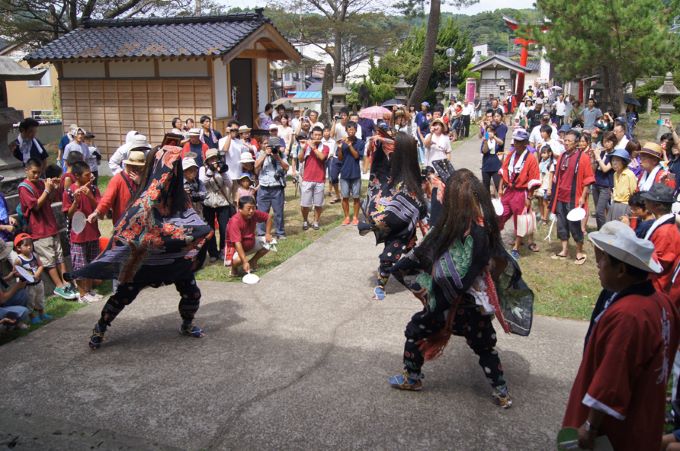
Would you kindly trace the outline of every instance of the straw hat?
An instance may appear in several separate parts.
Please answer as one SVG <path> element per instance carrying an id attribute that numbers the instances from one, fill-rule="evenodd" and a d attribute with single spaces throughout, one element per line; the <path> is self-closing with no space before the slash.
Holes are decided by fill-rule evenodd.
<path id="1" fill-rule="evenodd" d="M 640 154 L 644 154 L 660 160 L 663 158 L 663 151 L 660 145 L 656 143 L 652 142 L 646 142 L 642 147 L 642 148 L 639 152 Z"/>
<path id="2" fill-rule="evenodd" d="M 129 154 L 127 159 L 122 162 L 126 165 L 137 166 L 146 166 L 146 157 L 143 151 L 137 150 L 131 150 Z"/>
<path id="3" fill-rule="evenodd" d="M 432 119 L 431 125 L 433 126 L 438 123 L 441 125 L 444 130 L 446 130 L 446 125 L 442 119 L 438 118 L 437 118 L 433 120 Z"/>
<path id="4" fill-rule="evenodd" d="M 253 129 L 250 128 L 246 125 L 241 125 L 239 128 L 239 134 L 249 132 Z"/>
<path id="5" fill-rule="evenodd" d="M 654 245 L 651 241 L 638 238 L 630 227 L 619 221 L 610 221 L 602 226 L 599 231 L 589 233 L 588 237 L 597 248 L 609 255 L 625 263 L 647 272 L 659 273 L 664 269 L 654 257 Z"/>

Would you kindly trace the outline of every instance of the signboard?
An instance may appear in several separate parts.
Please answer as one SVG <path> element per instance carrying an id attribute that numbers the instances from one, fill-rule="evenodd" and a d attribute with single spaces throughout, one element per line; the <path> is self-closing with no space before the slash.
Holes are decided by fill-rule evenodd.
<path id="1" fill-rule="evenodd" d="M 466 104 L 468 102 L 474 102 L 476 95 L 476 91 L 477 83 L 476 79 L 472 78 L 468 78 L 466 81 L 465 100 Z"/>

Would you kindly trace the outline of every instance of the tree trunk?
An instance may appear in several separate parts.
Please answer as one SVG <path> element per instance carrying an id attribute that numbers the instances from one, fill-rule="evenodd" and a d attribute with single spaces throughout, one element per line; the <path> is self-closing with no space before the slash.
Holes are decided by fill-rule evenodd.
<path id="1" fill-rule="evenodd" d="M 343 70 L 342 65 L 342 32 L 337 28 L 334 32 L 334 38 L 333 61 L 333 81 L 336 81 L 339 76 L 342 77 L 342 81 L 344 82 Z"/>
<path id="2" fill-rule="evenodd" d="M 622 76 L 620 71 L 616 65 L 612 65 L 609 70 L 610 90 L 610 101 L 612 110 L 618 115 L 625 115 L 625 109 Z"/>
<path id="3" fill-rule="evenodd" d="M 320 120 L 325 123 L 330 123 L 331 113 L 331 100 L 328 95 L 328 92 L 333 88 L 333 84 L 332 75 L 333 71 L 330 65 L 331 64 L 327 64 L 324 70 L 324 74 L 322 82 L 322 98 L 320 116 Z"/>
<path id="4" fill-rule="evenodd" d="M 409 105 L 414 105 L 423 100 L 433 69 L 434 59 L 434 55 L 436 47 L 440 18 L 440 10 L 441 4 L 440 0 L 432 0 L 430 8 L 423 56 L 421 61 L 420 68 L 417 79 L 408 102 Z"/>

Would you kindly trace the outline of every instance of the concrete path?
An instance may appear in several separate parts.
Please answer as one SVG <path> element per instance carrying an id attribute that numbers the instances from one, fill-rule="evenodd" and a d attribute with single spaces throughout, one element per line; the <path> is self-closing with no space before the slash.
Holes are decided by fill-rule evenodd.
<path id="1" fill-rule="evenodd" d="M 102 304 L 87 307 L 0 348 L 2 395 L 0 421 L 0 444 L 11 444 L 16 449 L 377 449 L 552 450 L 568 394 L 581 354 L 586 323 L 537 317 L 530 338 L 499 335 L 499 350 L 515 405 L 507 412 L 492 404 L 490 390 L 472 352 L 461 338 L 453 337 L 443 357 L 425 365 L 425 390 L 419 393 L 394 391 L 387 385 L 387 377 L 400 371 L 404 326 L 421 304 L 392 281 L 388 286 L 388 297 L 382 303 L 370 300 L 379 249 L 370 237 L 360 237 L 352 227 L 338 227 L 267 275 L 255 286 L 200 282 L 204 298 L 196 321 L 206 328 L 208 336 L 200 340 L 178 336 L 177 295 L 173 287 L 146 290 L 122 313 L 108 332 L 105 344 L 97 353 L 88 349 L 87 340 Z"/>

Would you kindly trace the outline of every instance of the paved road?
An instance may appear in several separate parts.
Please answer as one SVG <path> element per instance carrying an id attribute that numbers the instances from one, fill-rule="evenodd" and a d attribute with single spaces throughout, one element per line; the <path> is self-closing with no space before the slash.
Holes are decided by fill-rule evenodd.
<path id="1" fill-rule="evenodd" d="M 0 420 L 0 444 L 12 443 L 16 449 L 379 449 L 551 450 L 581 353 L 586 323 L 538 317 L 530 337 L 500 336 L 498 345 L 515 406 L 504 412 L 492 404 L 489 389 L 474 356 L 461 338 L 453 338 L 443 357 L 426 365 L 425 391 L 418 393 L 400 392 L 387 387 L 386 377 L 400 371 L 404 326 L 420 304 L 391 281 L 385 302 L 370 301 L 372 279 L 379 252 L 369 237 L 359 237 L 354 228 L 340 226 L 268 274 L 255 286 L 200 282 L 204 296 L 197 320 L 209 333 L 202 341 L 178 336 L 177 294 L 172 287 L 146 290 L 113 324 L 103 348 L 93 354 L 85 344 L 102 305 L 91 305 L 0 349 L 2 396 Z M 455 164 L 468 154 L 457 152 Z"/>

